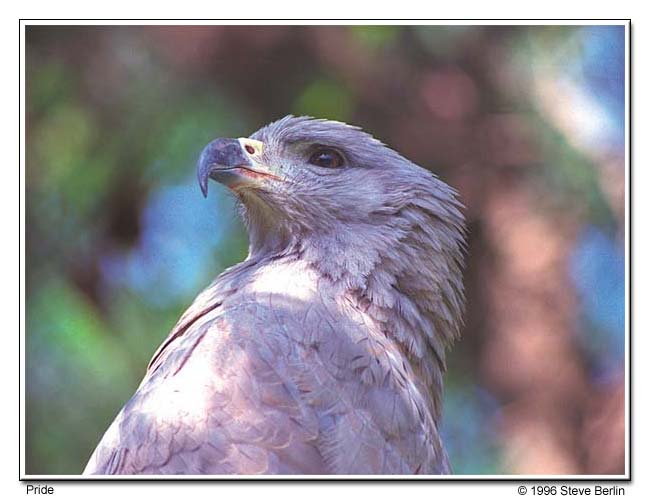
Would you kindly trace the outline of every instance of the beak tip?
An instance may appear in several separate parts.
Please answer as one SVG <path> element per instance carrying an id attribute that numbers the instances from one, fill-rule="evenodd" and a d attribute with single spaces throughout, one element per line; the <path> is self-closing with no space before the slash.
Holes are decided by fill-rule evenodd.
<path id="1" fill-rule="evenodd" d="M 200 189 L 202 194 L 204 198 L 207 198 L 208 192 L 208 187 L 207 182 L 201 181 L 199 181 Z"/>

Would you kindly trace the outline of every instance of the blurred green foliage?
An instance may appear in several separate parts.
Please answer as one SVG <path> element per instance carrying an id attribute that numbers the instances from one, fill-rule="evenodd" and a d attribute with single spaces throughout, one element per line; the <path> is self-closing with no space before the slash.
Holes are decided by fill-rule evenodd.
<path id="1" fill-rule="evenodd" d="M 331 119 L 342 121 L 349 120 L 350 114 L 353 108 L 353 96 L 344 88 L 340 85 L 324 79 L 319 79 L 306 87 L 302 93 L 297 97 L 294 113 L 296 115 L 303 115 L 319 117 L 322 116 L 327 116 Z"/>

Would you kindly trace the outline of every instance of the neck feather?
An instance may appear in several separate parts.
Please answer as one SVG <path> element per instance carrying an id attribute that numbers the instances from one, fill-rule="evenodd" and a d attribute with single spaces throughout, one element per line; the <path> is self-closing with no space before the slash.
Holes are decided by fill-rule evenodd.
<path id="1" fill-rule="evenodd" d="M 301 256 L 322 275 L 338 285 L 341 291 L 357 303 L 357 307 L 380 323 L 384 335 L 396 341 L 433 400 L 435 417 L 439 417 L 442 392 L 446 350 L 459 335 L 464 307 L 462 272 L 464 249 L 464 232 L 461 214 L 455 209 L 444 217 L 431 217 L 430 213 L 424 217 L 421 206 L 401 210 L 400 217 L 390 216 L 391 224 L 373 224 L 363 227 L 340 228 L 336 234 L 326 234 L 300 242 Z"/>
<path id="2" fill-rule="evenodd" d="M 446 350 L 459 335 L 464 305 L 462 274 L 464 247 L 464 226 L 458 203 L 453 200 L 442 202 L 435 199 L 422 202 L 416 199 L 400 208 L 375 213 L 363 222 L 328 224 L 315 227 L 290 222 L 255 200 L 247 200 L 244 217 L 250 234 L 250 259 L 259 260 L 292 255 L 301 259 L 353 301 L 380 325 L 383 333 L 397 343 L 433 400 L 435 417 L 439 415 Z"/>

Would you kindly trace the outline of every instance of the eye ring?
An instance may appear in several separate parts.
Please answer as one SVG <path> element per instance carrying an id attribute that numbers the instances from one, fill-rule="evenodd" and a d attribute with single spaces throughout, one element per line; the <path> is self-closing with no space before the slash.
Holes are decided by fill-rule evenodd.
<path id="1" fill-rule="evenodd" d="M 344 162 L 342 155 L 332 148 L 320 147 L 312 153 L 309 159 L 309 163 L 316 166 L 333 169 L 342 166 Z"/>

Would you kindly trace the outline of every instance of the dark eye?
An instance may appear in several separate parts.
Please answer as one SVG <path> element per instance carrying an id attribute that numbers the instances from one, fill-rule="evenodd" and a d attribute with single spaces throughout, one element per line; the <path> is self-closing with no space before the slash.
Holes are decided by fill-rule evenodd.
<path id="1" fill-rule="evenodd" d="M 331 149 L 323 148 L 315 151 L 310 157 L 309 162 L 314 165 L 327 168 L 335 168 L 340 167 L 343 163 L 343 159 L 341 155 L 336 151 Z"/>

